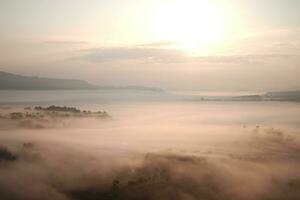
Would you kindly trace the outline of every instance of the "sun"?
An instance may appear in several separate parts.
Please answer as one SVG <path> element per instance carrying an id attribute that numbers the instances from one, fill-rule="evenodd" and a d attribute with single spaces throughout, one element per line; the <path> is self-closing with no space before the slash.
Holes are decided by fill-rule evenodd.
<path id="1" fill-rule="evenodd" d="M 195 52 L 200 51 L 205 47 L 209 45 L 215 45 L 222 40 L 224 36 L 223 29 L 223 23 L 220 11 L 217 6 L 210 1 L 200 0 L 174 0 L 160 5 L 156 10 L 154 14 L 153 26 L 154 32 L 155 37 L 159 40 L 170 41 L 175 41 L 179 47 L 188 52 Z"/>

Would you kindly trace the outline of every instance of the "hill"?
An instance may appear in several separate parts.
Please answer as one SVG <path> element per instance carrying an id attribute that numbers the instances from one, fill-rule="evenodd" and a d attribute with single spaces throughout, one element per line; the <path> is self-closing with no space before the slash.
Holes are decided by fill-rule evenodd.
<path id="1" fill-rule="evenodd" d="M 97 87 L 85 81 L 72 79 L 65 79 L 47 78 L 33 77 L 18 75 L 10 73 L 0 71 L 0 89 L 15 90 L 37 90 L 41 89 L 45 90 L 50 89 L 94 89 Z"/>
<path id="2" fill-rule="evenodd" d="M 77 90 L 88 89 L 111 90 L 133 90 L 144 91 L 163 92 L 163 90 L 159 88 L 155 88 L 142 86 L 99 86 L 88 83 L 87 81 L 74 79 L 63 79 L 53 78 L 33 77 L 13 74 L 11 73 L 0 71 L 0 90 Z"/>

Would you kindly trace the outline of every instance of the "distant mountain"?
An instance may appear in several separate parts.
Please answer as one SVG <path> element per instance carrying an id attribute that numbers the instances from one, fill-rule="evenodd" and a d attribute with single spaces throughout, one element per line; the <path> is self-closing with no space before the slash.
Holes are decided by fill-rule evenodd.
<path id="1" fill-rule="evenodd" d="M 18 75 L 1 71 L 0 72 L 0 90 L 75 90 L 88 89 L 111 90 L 133 90 L 144 91 L 163 92 L 163 90 L 159 88 L 146 87 L 142 86 L 100 86 L 94 85 L 82 80 L 72 79 L 64 79 L 50 78 L 34 77 Z"/>
<path id="2" fill-rule="evenodd" d="M 230 100 L 241 101 L 295 101 L 299 102 L 300 100 L 300 91 L 296 90 L 297 91 L 283 91 L 271 92 L 267 92 L 263 94 L 259 95 L 260 94 L 254 95 L 247 95 L 230 97 Z"/>
<path id="3" fill-rule="evenodd" d="M 237 95 L 224 95 L 226 96 L 218 95 L 177 95 L 173 96 L 184 100 L 197 101 L 247 101 L 281 101 L 296 102 L 300 102 L 300 90 L 296 90 L 294 91 L 286 91 L 268 92 L 260 94 Z"/>
<path id="4" fill-rule="evenodd" d="M 296 90 L 298 91 L 286 91 L 270 92 L 265 93 L 267 94 L 262 95 L 263 98 L 267 100 L 270 99 L 270 100 L 285 101 L 300 101 L 300 90 Z"/>

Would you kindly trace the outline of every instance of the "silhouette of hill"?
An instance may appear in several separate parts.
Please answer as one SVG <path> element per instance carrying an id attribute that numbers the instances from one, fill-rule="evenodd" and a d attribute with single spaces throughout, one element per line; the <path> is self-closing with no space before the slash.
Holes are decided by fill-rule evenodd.
<path id="1" fill-rule="evenodd" d="M 83 80 L 71 79 L 46 78 L 40 77 L 33 77 L 14 74 L 6 72 L 0 71 L 0 90 L 72 90 L 89 89 L 112 90 L 139 90 L 144 91 L 142 90 L 158 92 L 163 92 L 163 90 L 159 88 L 155 88 L 142 86 L 100 86 L 94 85 Z"/>
<path id="2" fill-rule="evenodd" d="M 5 72 L 0 72 L 0 89 L 13 89 L 28 90 L 49 89 L 94 89 L 97 87 L 87 82 L 82 80 L 68 79 L 45 78 L 35 77 L 23 76 Z"/>
<path id="3" fill-rule="evenodd" d="M 287 101 L 300 101 L 300 90 L 295 90 L 297 91 L 282 91 L 272 92 L 268 92 L 264 95 L 262 96 L 266 99 L 278 100 L 279 102 L 280 100 Z"/>

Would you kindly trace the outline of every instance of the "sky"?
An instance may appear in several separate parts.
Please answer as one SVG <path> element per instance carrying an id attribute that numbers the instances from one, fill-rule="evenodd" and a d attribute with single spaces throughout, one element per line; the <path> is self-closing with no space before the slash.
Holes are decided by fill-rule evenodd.
<path id="1" fill-rule="evenodd" d="M 300 89 L 300 1 L 294 0 L 152 0 L 0 0 L 0 70 L 19 74 L 48 77 L 69 78 L 83 79 L 95 84 L 104 85 L 139 85 L 159 87 L 168 90 L 238 91 L 255 91 L 288 90 Z"/>

